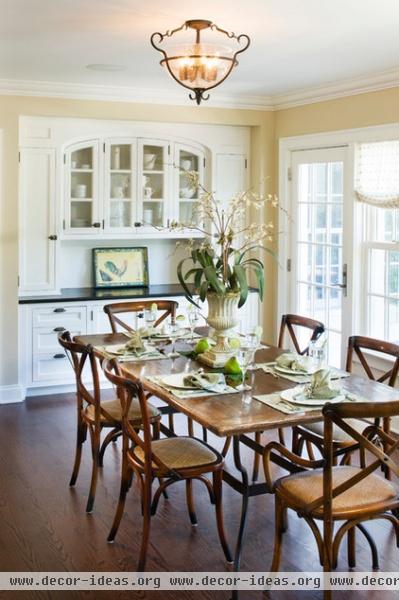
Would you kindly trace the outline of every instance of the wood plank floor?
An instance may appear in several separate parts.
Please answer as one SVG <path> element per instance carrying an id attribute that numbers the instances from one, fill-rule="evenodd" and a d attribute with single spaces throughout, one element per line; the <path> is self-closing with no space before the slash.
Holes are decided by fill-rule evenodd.
<path id="1" fill-rule="evenodd" d="M 112 520 L 119 487 L 120 445 L 108 448 L 98 486 L 94 514 L 86 515 L 85 508 L 90 478 L 90 456 L 87 442 L 78 481 L 74 490 L 68 487 L 74 454 L 75 432 L 75 400 L 72 394 L 59 395 L 31 398 L 22 404 L 0 406 L 0 568 L 4 571 L 134 571 L 138 553 L 141 520 L 137 491 L 133 485 L 127 503 L 127 509 L 115 544 L 106 544 L 106 537 Z M 214 513 L 204 486 L 195 481 L 199 527 L 191 527 L 186 509 L 184 487 L 179 483 L 169 488 L 170 501 L 162 499 L 157 515 L 153 520 L 147 566 L 147 571 L 223 571 L 227 569 L 217 537 Z M 269 568 L 273 542 L 273 496 L 250 498 L 250 513 L 242 566 L 243 570 L 265 571 Z M 65 600 L 92 598 L 168 600 L 194 600 L 229 599 L 230 593 L 225 591 L 171 592 L 57 592 L 38 591 L 34 592 L 0 592 L 0 599 Z M 313 538 L 304 522 L 290 513 L 288 530 L 285 536 L 281 569 L 286 571 L 319 570 Z M 388 523 L 380 522 L 369 525 L 379 547 L 382 571 L 399 571 L 399 551 L 396 547 L 393 530 Z M 224 486 L 225 521 L 230 543 L 234 546 L 240 512 L 241 497 L 229 487 Z M 341 599 L 388 599 L 398 597 L 396 592 L 338 592 L 335 596 Z M 369 550 L 360 536 L 357 541 L 357 571 L 371 570 Z M 320 600 L 322 592 L 272 592 L 267 597 L 273 600 L 302 598 Z M 240 598 L 248 600 L 265 598 L 261 592 L 242 592 Z M 346 570 L 346 550 L 342 548 L 339 569 Z M 211 443 L 220 447 L 220 441 L 211 436 Z M 179 416 L 179 425 L 183 433 L 184 418 Z"/>

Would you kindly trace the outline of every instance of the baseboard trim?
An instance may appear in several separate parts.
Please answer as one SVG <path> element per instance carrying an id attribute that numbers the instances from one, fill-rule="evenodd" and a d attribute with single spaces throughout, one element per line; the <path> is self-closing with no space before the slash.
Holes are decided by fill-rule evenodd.
<path id="1" fill-rule="evenodd" d="M 52 395 L 56 395 L 66 393 L 71 393 L 76 392 L 76 384 L 65 384 L 63 385 L 45 386 L 39 387 L 35 387 L 27 388 L 26 393 L 26 397 L 31 397 Z M 107 381 L 101 381 L 101 388 L 104 389 L 111 388 L 112 384 Z"/>
<path id="2" fill-rule="evenodd" d="M 12 385 L 0 386 L 0 404 L 4 404 L 15 403 L 23 402 L 25 398 L 25 392 L 24 387 L 18 384 L 16 385 Z"/>

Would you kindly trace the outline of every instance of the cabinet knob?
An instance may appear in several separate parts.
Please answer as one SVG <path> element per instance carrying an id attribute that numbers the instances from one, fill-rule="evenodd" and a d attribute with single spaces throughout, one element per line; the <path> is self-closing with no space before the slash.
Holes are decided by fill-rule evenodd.
<path id="1" fill-rule="evenodd" d="M 57 239 L 57 235 L 51 235 L 47 238 L 52 241 L 56 241 Z"/>
<path id="2" fill-rule="evenodd" d="M 101 228 L 101 224 L 100 222 L 96 222 L 92 224 L 92 227 L 99 228 Z"/>
<path id="3" fill-rule="evenodd" d="M 66 358 L 65 354 L 62 354 L 61 353 L 53 355 L 53 358 L 56 359 L 61 359 Z"/>
<path id="4" fill-rule="evenodd" d="M 61 313 L 66 312 L 66 309 L 64 308 L 56 308 L 52 311 L 55 313 Z"/>
<path id="5" fill-rule="evenodd" d="M 135 222 L 134 225 L 134 227 L 141 227 L 142 225 L 142 223 L 140 222 Z"/>
<path id="6" fill-rule="evenodd" d="M 56 327 L 52 330 L 55 332 L 61 332 L 65 331 L 65 328 L 63 327 Z"/>

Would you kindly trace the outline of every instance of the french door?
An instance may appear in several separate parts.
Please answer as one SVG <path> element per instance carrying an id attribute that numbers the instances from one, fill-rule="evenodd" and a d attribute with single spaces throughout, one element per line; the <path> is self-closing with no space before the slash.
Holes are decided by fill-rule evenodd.
<path id="1" fill-rule="evenodd" d="M 313 318 L 324 323 L 328 338 L 327 350 L 329 364 L 336 366 L 343 366 L 347 339 L 351 329 L 351 305 L 350 298 L 351 290 L 350 279 L 352 271 L 350 262 L 353 226 L 352 209 L 353 204 L 348 184 L 347 147 L 336 148 L 293 151 L 291 157 L 291 177 L 292 181 L 291 208 L 292 224 L 291 228 L 289 276 L 289 312 Z"/>

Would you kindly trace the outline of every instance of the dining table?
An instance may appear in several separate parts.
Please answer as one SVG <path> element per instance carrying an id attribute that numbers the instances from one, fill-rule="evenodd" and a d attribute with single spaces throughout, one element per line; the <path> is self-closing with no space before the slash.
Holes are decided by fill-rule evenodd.
<path id="1" fill-rule="evenodd" d="M 224 482 L 242 495 L 241 514 L 236 540 L 234 556 L 234 570 L 239 571 L 247 520 L 249 497 L 273 492 L 264 481 L 252 481 L 242 458 L 242 448 L 246 447 L 259 455 L 263 455 L 264 447 L 253 434 L 311 423 L 323 420 L 321 408 L 284 412 L 256 399 L 295 387 L 296 383 L 262 368 L 255 368 L 251 373 L 251 391 L 246 391 L 220 394 L 216 393 L 193 395 L 183 397 L 169 389 L 165 389 L 157 379 L 172 373 L 189 373 L 200 369 L 211 370 L 187 354 L 188 343 L 182 340 L 176 347 L 184 353 L 175 358 L 164 357 L 159 360 L 124 360 L 119 363 L 124 376 L 139 379 L 147 393 L 155 396 L 166 403 L 161 412 L 165 414 L 182 413 L 203 427 L 204 431 L 209 431 L 221 438 L 232 438 L 234 471 L 231 467 L 226 467 L 223 474 Z M 344 392 L 363 400 L 376 403 L 380 402 L 395 401 L 399 400 L 399 390 L 355 374 L 342 373 L 340 384 Z M 92 346 L 100 359 L 108 355 L 104 347 L 126 343 L 126 334 L 120 333 L 90 335 L 78 335 L 74 339 L 82 344 Z M 271 363 L 286 350 L 264 344 L 256 351 L 255 366 Z M 302 469 L 275 453 L 272 457 L 273 462 L 290 472 L 298 472 Z M 167 436 L 176 436 L 175 430 L 164 422 L 161 427 L 162 433 Z"/>

